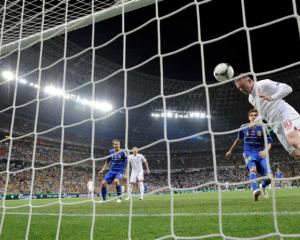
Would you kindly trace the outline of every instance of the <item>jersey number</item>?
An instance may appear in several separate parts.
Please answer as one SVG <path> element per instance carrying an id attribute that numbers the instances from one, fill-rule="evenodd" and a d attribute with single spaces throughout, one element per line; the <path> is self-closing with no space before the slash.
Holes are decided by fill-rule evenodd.
<path id="1" fill-rule="evenodd" d="M 284 127 L 288 129 L 293 127 L 293 123 L 289 120 L 288 120 L 284 123 Z"/>

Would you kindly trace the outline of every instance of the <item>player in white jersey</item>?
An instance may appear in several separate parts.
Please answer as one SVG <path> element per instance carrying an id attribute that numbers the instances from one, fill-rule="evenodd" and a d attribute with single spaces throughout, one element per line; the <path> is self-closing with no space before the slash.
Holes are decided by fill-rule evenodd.
<path id="1" fill-rule="evenodd" d="M 87 184 L 88 193 L 88 197 L 92 197 L 94 193 L 94 184 L 92 180 L 93 179 L 90 179 Z"/>
<path id="2" fill-rule="evenodd" d="M 229 183 L 227 182 L 225 182 L 225 190 L 228 191 L 229 191 Z"/>
<path id="3" fill-rule="evenodd" d="M 240 91 L 249 96 L 249 101 L 254 107 L 258 109 L 261 114 L 260 119 L 262 118 L 268 121 L 268 123 L 272 128 L 278 139 L 289 154 L 290 154 L 300 161 L 300 115 L 293 107 L 282 99 L 293 91 L 289 85 L 283 83 L 275 82 L 269 79 L 261 80 L 255 83 L 251 77 L 243 75 L 235 81 L 235 85 Z"/>
<path id="4" fill-rule="evenodd" d="M 138 149 L 139 148 L 135 147 L 131 150 L 133 150 L 133 154 L 129 156 L 129 161 L 132 171 L 131 170 L 130 181 L 129 179 L 130 185 L 128 191 L 128 197 L 125 199 L 128 200 L 131 196 L 131 194 L 133 186 L 137 181 L 139 186 L 140 192 L 140 200 L 143 200 L 144 192 L 144 183 L 143 185 L 144 178 L 143 163 L 144 163 L 146 168 L 147 174 L 150 174 L 149 166 L 147 161 L 143 155 L 138 153 Z"/>

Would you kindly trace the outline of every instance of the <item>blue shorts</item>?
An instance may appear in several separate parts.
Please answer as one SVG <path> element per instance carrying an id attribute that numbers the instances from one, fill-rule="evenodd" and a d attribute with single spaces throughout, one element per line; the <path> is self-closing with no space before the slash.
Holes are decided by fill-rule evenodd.
<path id="1" fill-rule="evenodd" d="M 111 184 L 112 183 L 114 179 L 118 179 L 121 180 L 123 176 L 123 170 L 122 172 L 118 171 L 113 171 L 111 170 L 104 176 L 104 180 L 109 184 Z"/>
<path id="2" fill-rule="evenodd" d="M 261 176 L 265 176 L 269 173 L 271 173 L 271 171 L 269 167 L 268 169 L 267 158 L 261 158 L 258 154 L 254 154 L 244 153 L 244 156 L 247 164 L 246 165 L 247 170 L 250 171 L 250 169 L 254 166 L 256 167 L 257 171 Z"/>

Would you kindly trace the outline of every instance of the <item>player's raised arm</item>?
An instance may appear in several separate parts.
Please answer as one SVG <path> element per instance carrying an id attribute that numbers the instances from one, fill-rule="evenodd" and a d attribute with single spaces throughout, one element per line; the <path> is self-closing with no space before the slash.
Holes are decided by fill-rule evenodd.
<path id="1" fill-rule="evenodd" d="M 144 162 L 148 176 L 150 173 L 149 165 L 146 159 L 144 157 Z"/>
<path id="2" fill-rule="evenodd" d="M 225 157 L 229 159 L 231 156 L 233 151 L 240 143 L 241 142 L 239 137 L 237 138 L 236 138 L 234 142 L 230 148 L 226 153 L 225 155 L 227 156 Z"/>
<path id="3" fill-rule="evenodd" d="M 101 170 L 100 170 L 98 174 L 101 175 L 103 175 L 104 172 L 107 168 L 112 158 L 111 157 L 110 155 L 109 157 L 105 162 Z M 108 153 L 110 154 L 110 150 Z"/>
<path id="4" fill-rule="evenodd" d="M 281 99 L 285 97 L 290 94 L 293 90 L 288 84 L 277 82 L 267 79 L 268 80 L 263 80 L 262 86 L 261 86 L 263 93 L 265 88 L 266 88 L 270 90 L 271 94 L 272 95 L 268 96 L 262 93 L 258 93 L 260 97 L 266 100 L 271 101 Z"/>
<path id="5" fill-rule="evenodd" d="M 265 158 L 266 157 L 268 152 L 270 151 L 272 144 L 272 139 L 270 135 L 270 134 L 267 133 L 267 145 L 266 145 L 264 150 L 259 152 L 259 156 L 262 158 Z"/>
<path id="6" fill-rule="evenodd" d="M 103 166 L 99 172 L 98 173 L 99 175 L 103 175 L 103 174 L 107 167 L 109 162 L 110 161 L 106 160 Z"/>
<path id="7" fill-rule="evenodd" d="M 126 181 L 129 175 L 129 169 L 130 165 L 127 163 L 130 162 L 130 155 L 129 158 L 125 152 L 124 153 L 124 170 L 123 179 L 126 183 Z"/>
<path id="8" fill-rule="evenodd" d="M 127 154 L 124 152 L 123 151 L 124 155 L 123 157 L 124 161 L 124 171 L 125 173 L 127 169 L 128 159 Z"/>

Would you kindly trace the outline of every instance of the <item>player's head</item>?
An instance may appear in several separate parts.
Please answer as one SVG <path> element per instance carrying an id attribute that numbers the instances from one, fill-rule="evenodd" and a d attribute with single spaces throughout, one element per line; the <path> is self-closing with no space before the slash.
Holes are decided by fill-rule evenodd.
<path id="1" fill-rule="evenodd" d="M 256 109 L 252 109 L 248 111 L 248 118 L 251 123 L 253 123 L 257 117 L 258 115 L 258 111 Z"/>
<path id="2" fill-rule="evenodd" d="M 138 152 L 138 148 L 137 147 L 133 147 L 133 149 L 132 150 L 134 155 L 136 155 Z"/>
<path id="3" fill-rule="evenodd" d="M 240 74 L 240 77 L 235 80 L 235 84 L 238 89 L 243 93 L 247 95 L 251 93 L 252 89 L 253 89 L 254 83 L 253 79 L 250 77 L 252 76 Z"/>
<path id="4" fill-rule="evenodd" d="M 120 140 L 116 139 L 115 138 L 112 142 L 112 145 L 115 150 L 118 151 L 120 150 Z"/>

